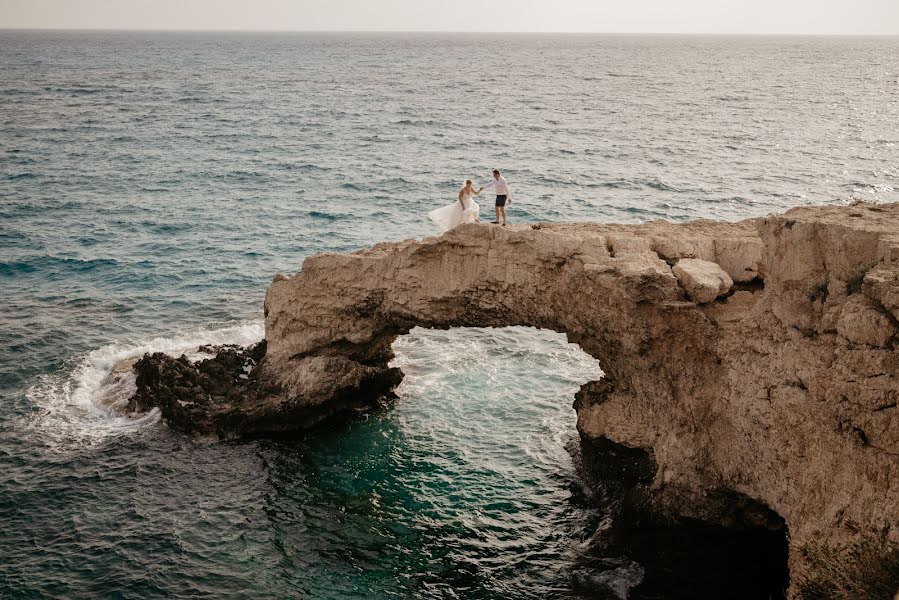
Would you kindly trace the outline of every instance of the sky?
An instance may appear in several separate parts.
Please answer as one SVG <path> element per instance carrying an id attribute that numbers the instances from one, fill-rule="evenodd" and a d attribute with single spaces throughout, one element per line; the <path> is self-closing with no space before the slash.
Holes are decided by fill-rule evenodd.
<path id="1" fill-rule="evenodd" d="M 726 33 L 865 34 L 899 35 L 899 0 L 0 0 L 0 28 L 149 29 L 214 30 L 449 31 L 507 32 Z"/>

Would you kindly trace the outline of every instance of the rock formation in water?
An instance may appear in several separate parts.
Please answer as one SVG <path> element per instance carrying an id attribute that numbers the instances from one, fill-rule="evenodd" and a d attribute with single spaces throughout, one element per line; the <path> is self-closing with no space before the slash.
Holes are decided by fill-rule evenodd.
<path id="1" fill-rule="evenodd" d="M 152 402 L 166 377 L 162 415 L 184 430 L 224 436 L 285 429 L 310 424 L 335 411 L 389 395 L 402 376 L 389 365 L 393 339 L 413 328 L 533 326 L 562 332 L 600 362 L 606 377 L 583 386 L 576 399 L 578 429 L 588 453 L 611 447 L 642 454 L 649 468 L 635 482 L 643 502 L 659 514 L 718 522 L 770 520 L 767 509 L 782 517 L 790 533 L 791 593 L 828 587 L 827 574 L 834 564 L 845 566 L 865 543 L 884 550 L 870 560 L 881 561 L 899 533 L 899 204 L 796 208 L 782 215 L 736 223 L 701 221 L 636 225 L 542 224 L 496 227 L 479 224 L 463 225 L 440 237 L 380 245 L 350 254 L 321 254 L 306 259 L 301 274 L 275 277 L 265 299 L 267 350 L 252 372 L 253 388 L 243 395 L 224 392 L 187 411 L 181 403 L 203 396 L 202 374 L 165 375 L 174 369 L 146 367 L 143 407 Z"/>

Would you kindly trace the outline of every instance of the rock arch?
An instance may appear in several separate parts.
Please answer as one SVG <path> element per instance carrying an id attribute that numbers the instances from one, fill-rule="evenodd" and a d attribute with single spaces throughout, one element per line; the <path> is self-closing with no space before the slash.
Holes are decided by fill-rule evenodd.
<path id="1" fill-rule="evenodd" d="M 385 375 L 390 380 L 387 364 L 393 339 L 416 326 L 429 328 L 531 326 L 560 332 L 600 361 L 607 375 L 601 384 L 586 388 L 583 396 L 626 407 L 635 407 L 643 396 L 667 397 L 661 404 L 682 404 L 721 367 L 714 359 L 714 324 L 690 299 L 667 263 L 683 257 L 717 259 L 716 244 L 742 252 L 740 265 L 728 254 L 735 278 L 756 278 L 761 261 L 761 242 L 750 224 L 705 224 L 700 234 L 695 226 L 609 227 L 586 225 L 540 225 L 524 228 L 493 228 L 477 225 L 464 225 L 439 238 L 381 245 L 351 254 L 324 254 L 306 259 L 301 273 L 292 277 L 277 276 L 266 296 L 267 378 L 281 386 L 286 398 L 305 399 L 311 408 L 318 400 L 315 389 L 325 384 L 324 403 L 335 385 L 369 386 Z M 604 426 L 646 432 L 641 414 L 635 413 Z M 642 435 L 640 446 L 650 447 L 652 435 Z M 685 383 L 683 372 L 695 373 Z"/>
<path id="2" fill-rule="evenodd" d="M 402 375 L 388 366 L 393 339 L 416 326 L 437 328 L 523 325 L 557 330 L 599 360 L 607 377 L 582 387 L 576 403 L 580 436 L 645 451 L 655 464 L 645 501 L 661 514 L 723 522 L 734 516 L 734 497 L 744 497 L 783 516 L 791 532 L 790 561 L 794 596 L 803 585 L 822 585 L 808 547 L 824 545 L 848 562 L 847 548 L 864 540 L 899 541 L 899 351 L 899 204 L 801 208 L 764 219 L 735 223 L 697 221 L 678 225 L 662 222 L 640 225 L 560 224 L 501 227 L 470 223 L 437 238 L 384 244 L 350 254 L 324 254 L 308 258 L 297 276 L 276 276 L 265 299 L 267 349 L 251 378 L 252 392 L 230 402 L 209 402 L 196 409 L 170 405 L 169 420 L 196 423 L 221 435 L 288 429 L 309 424 L 342 408 L 366 403 L 391 391 Z"/>

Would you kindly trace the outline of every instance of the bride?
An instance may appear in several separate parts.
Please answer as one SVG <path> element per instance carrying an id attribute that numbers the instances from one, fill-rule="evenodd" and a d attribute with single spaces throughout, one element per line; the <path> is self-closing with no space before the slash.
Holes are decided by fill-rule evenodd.
<path id="1" fill-rule="evenodd" d="M 470 223 L 479 221 L 479 206 L 471 197 L 480 194 L 483 188 L 474 191 L 471 179 L 465 181 L 464 187 L 459 192 L 458 197 L 458 201 L 450 205 L 430 211 L 428 215 L 443 231 L 447 231 L 462 223 Z"/>

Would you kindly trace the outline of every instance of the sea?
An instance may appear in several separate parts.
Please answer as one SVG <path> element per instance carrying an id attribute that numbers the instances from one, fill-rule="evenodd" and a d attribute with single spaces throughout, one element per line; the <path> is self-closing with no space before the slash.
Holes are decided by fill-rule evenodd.
<path id="1" fill-rule="evenodd" d="M 109 391 L 105 378 L 118 361 L 148 352 L 192 353 L 202 344 L 250 344 L 263 338 L 262 300 L 274 274 L 299 272 L 304 258 L 318 252 L 348 252 L 379 242 L 438 235 L 426 212 L 451 202 L 465 178 L 485 183 L 495 167 L 504 173 L 515 197 L 507 212 L 512 223 L 547 221 L 643 222 L 754 218 L 800 205 L 899 201 L 899 38 L 720 36 L 0 31 L 0 598 L 591 598 L 707 597 L 708 588 L 682 586 L 679 569 L 627 548 L 597 556 L 611 514 L 579 476 L 569 448 L 576 437 L 573 395 L 581 384 L 602 376 L 601 365 L 557 333 L 525 328 L 413 331 L 395 342 L 396 364 L 407 374 L 392 405 L 325 423 L 311 432 L 218 443 L 194 440 L 170 429 L 156 412 L 129 416 L 120 409 L 129 389 Z M 491 216 L 492 198 L 481 197 L 482 215 Z"/>

